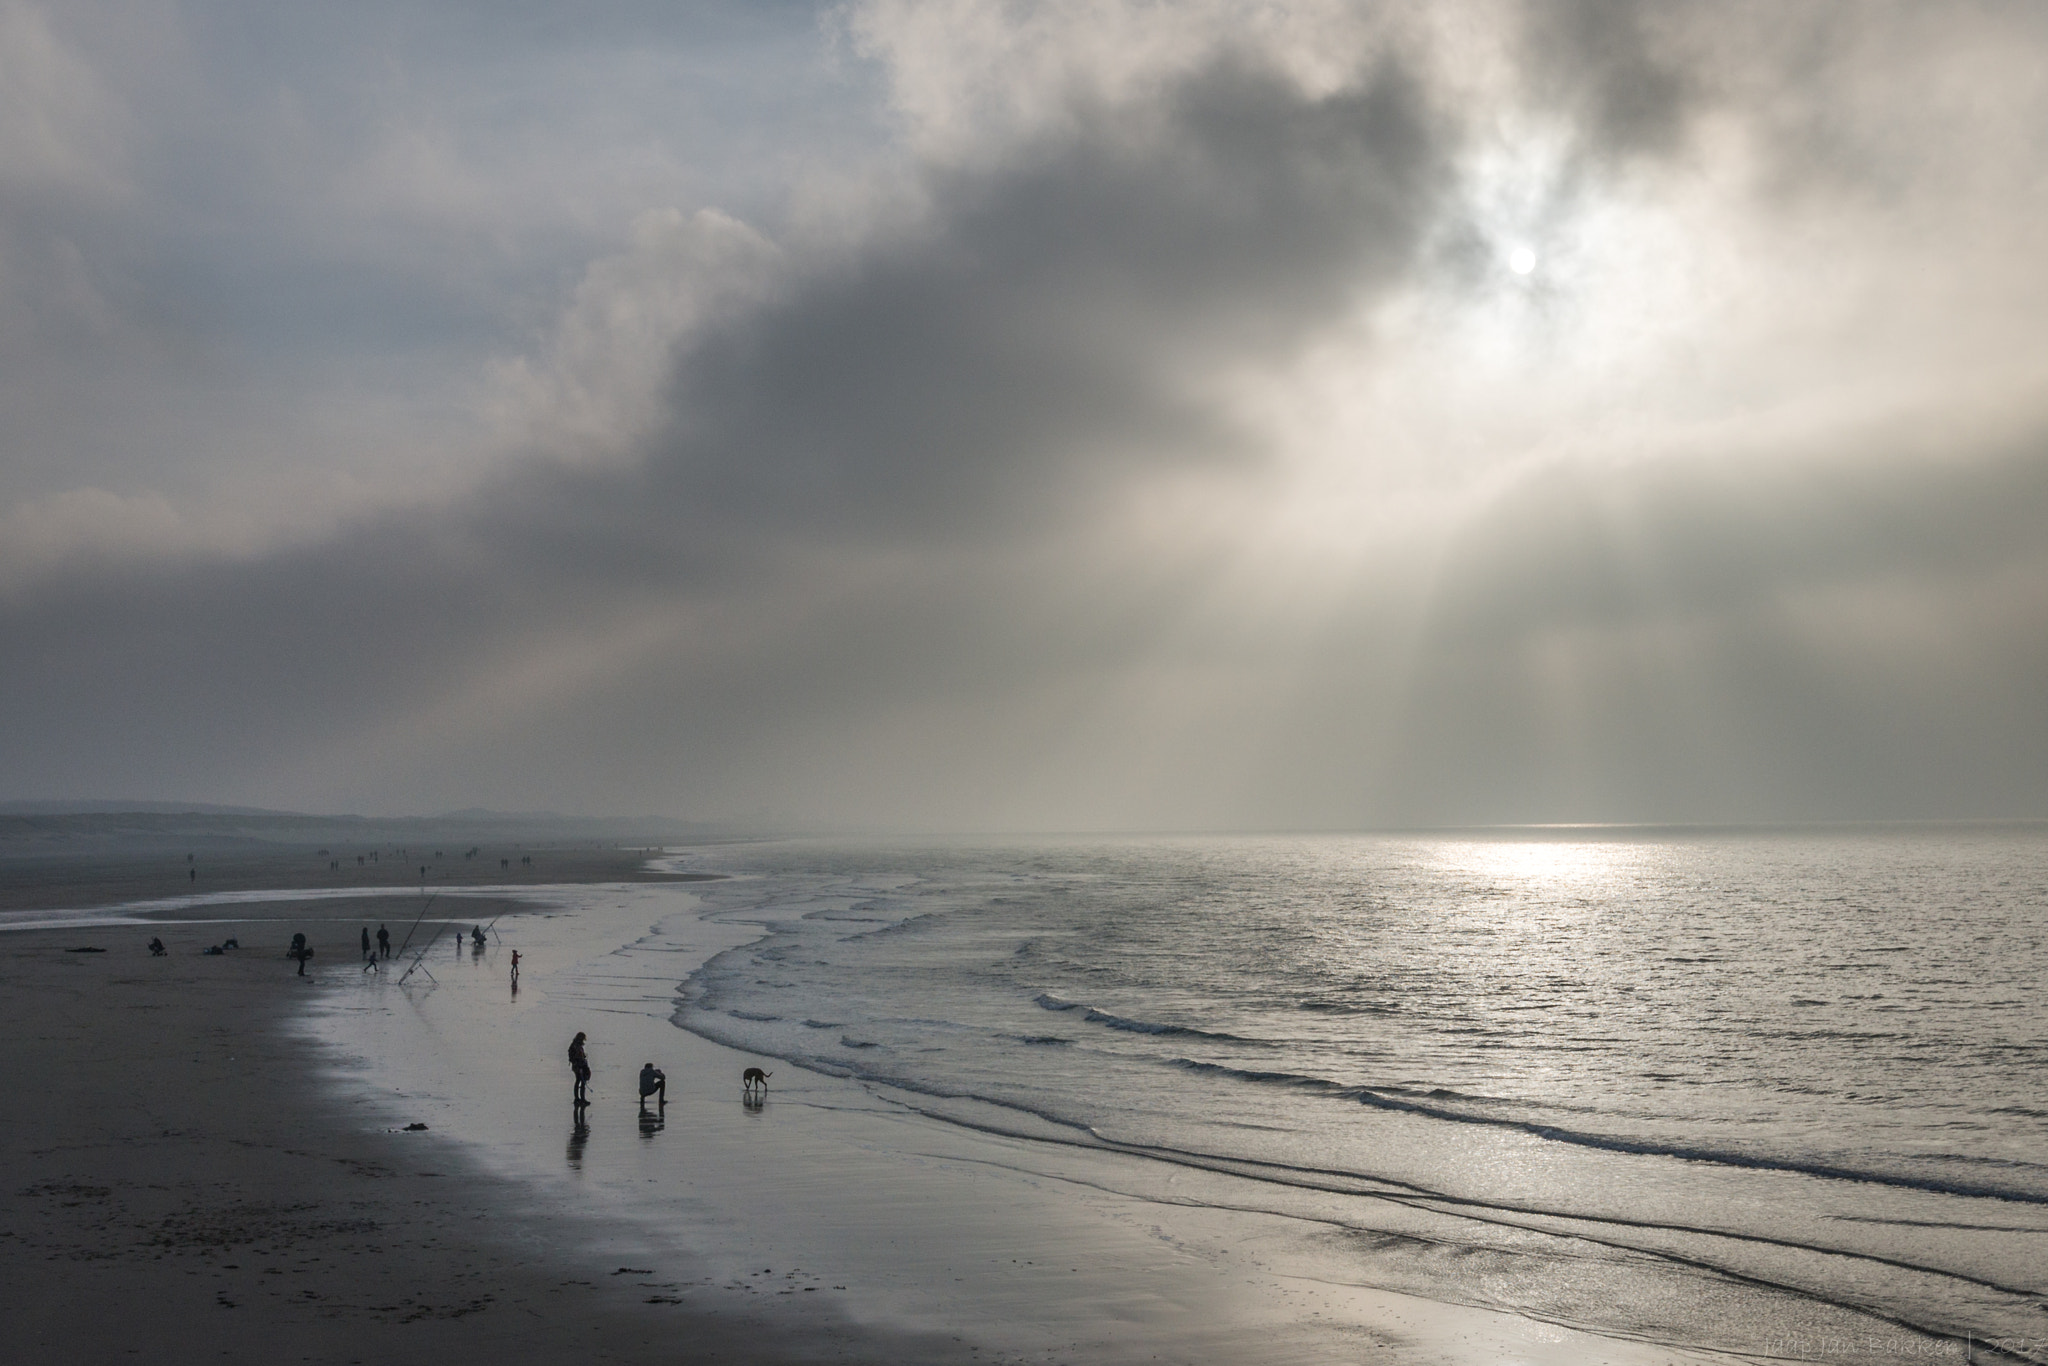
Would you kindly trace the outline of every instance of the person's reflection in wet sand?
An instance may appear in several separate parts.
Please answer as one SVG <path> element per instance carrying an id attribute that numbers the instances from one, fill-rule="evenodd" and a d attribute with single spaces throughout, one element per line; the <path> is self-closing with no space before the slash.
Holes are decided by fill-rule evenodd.
<path id="1" fill-rule="evenodd" d="M 575 1171 L 581 1172 L 585 1148 L 591 1131 L 585 1119 L 586 1110 L 579 1105 L 575 1110 L 575 1119 L 567 1145 L 566 1156 L 569 1167 Z"/>
<path id="2" fill-rule="evenodd" d="M 638 1130 L 643 1141 L 650 1142 L 665 1126 L 665 1109 L 650 1111 L 643 1107 L 638 1114 Z"/>

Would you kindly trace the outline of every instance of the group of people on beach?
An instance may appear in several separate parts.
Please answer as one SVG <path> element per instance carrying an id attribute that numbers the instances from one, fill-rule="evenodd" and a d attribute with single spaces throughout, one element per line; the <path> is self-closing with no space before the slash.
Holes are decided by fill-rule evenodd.
<path id="1" fill-rule="evenodd" d="M 574 1078 L 574 1105 L 580 1109 L 590 1104 L 587 1088 L 593 1074 L 586 1051 L 587 1033 L 579 1031 L 569 1045 L 568 1056 Z M 643 1109 L 651 1096 L 659 1107 L 666 1106 L 666 1075 L 650 1062 L 644 1064 L 638 1076 L 638 1096 Z M 367 926 L 362 929 L 360 943 L 366 971 L 372 970 L 380 960 L 389 958 L 391 951 L 389 929 L 381 924 L 376 932 L 374 949 L 371 933 Z M 293 935 L 287 956 L 298 963 L 298 975 L 304 976 L 306 962 L 315 954 L 302 931 Z M 512 956 L 512 981 L 516 991 L 521 955 L 515 950 Z M 163 956 L 166 951 L 160 939 L 152 939 L 147 947 L 154 956 Z M 485 943 L 484 930 L 479 926 L 472 930 L 473 943 L 480 949 Z M 217 947 L 207 951 L 217 954 L 223 951 Z M 229 939 L 226 945 L 235 946 L 236 941 Z"/>
<path id="2" fill-rule="evenodd" d="M 589 1105 L 587 1086 L 593 1075 L 586 1051 L 587 1034 L 579 1030 L 568 1047 L 568 1057 L 574 1078 L 574 1106 L 580 1108 Z M 666 1105 L 665 1073 L 650 1062 L 644 1064 L 638 1076 L 638 1091 L 640 1103 L 643 1109 L 650 1096 L 656 1097 L 658 1106 Z"/>
<path id="3" fill-rule="evenodd" d="M 387 926 L 380 924 L 375 933 L 373 947 L 371 931 L 366 925 L 361 929 L 360 946 L 365 972 L 376 972 L 381 961 L 390 959 L 392 952 L 391 937 Z M 285 956 L 298 962 L 298 975 L 303 976 L 306 961 L 315 956 L 315 950 L 310 946 L 304 933 L 295 933 Z M 484 926 L 476 925 L 469 934 L 475 952 L 480 954 L 488 943 Z M 159 939 L 152 939 L 149 946 L 152 955 L 161 956 L 166 952 Z M 512 963 L 512 979 L 516 990 L 520 954 L 515 950 Z M 236 948 L 236 941 L 229 939 L 224 947 Z M 464 937 L 458 932 L 456 939 L 458 947 Z M 223 950 L 217 947 L 206 951 L 217 954 Z"/>
<path id="4" fill-rule="evenodd" d="M 375 972 L 380 961 L 389 959 L 391 955 L 390 935 L 387 927 L 380 925 L 375 936 L 376 944 L 373 950 L 369 928 L 365 926 L 361 933 L 361 952 L 365 963 L 364 972 Z M 488 943 L 484 926 L 475 925 L 468 936 L 474 951 L 480 955 Z M 517 984 L 519 955 L 516 950 L 513 955 L 513 983 Z M 464 936 L 458 931 L 455 941 L 459 950 Z"/>

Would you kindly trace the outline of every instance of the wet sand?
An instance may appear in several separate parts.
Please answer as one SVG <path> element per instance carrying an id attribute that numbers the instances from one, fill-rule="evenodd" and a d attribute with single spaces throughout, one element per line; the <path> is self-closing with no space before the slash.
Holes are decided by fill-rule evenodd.
<path id="1" fill-rule="evenodd" d="M 1200 1178 L 1130 1158 L 989 1133 L 921 1114 L 918 1101 L 778 1065 L 765 1108 L 739 1103 L 741 1055 L 673 1028 L 665 1007 L 692 966 L 749 930 L 674 913 L 683 895 L 624 885 L 558 889 L 573 914 L 520 902 L 484 954 L 443 939 L 426 956 L 432 990 L 398 989 L 395 972 L 363 974 L 354 947 L 360 926 L 391 914 L 392 899 L 271 902 L 192 910 L 162 925 L 14 931 L 0 941 L 0 989 L 17 1101 L 0 1124 L 10 1188 L 0 1239 L 0 1309 L 20 1361 L 606 1361 L 1406 1362 L 1651 1363 L 1700 1358 L 1332 1279 L 1284 1218 L 1227 1209 L 1227 1192 L 1190 1190 Z M 596 1101 L 578 1124 L 560 1051 L 572 1026 L 591 1032 Z M 671 1104 L 639 1113 L 630 1078 L 643 1056 L 669 1069 Z M 281 947 L 300 928 L 321 948 L 308 979 L 297 978 Z M 509 992 L 509 945 L 528 956 L 525 991 Z M 455 918 L 483 923 L 507 906 L 478 897 Z M 197 953 L 229 932 L 248 947 L 224 958 Z M 142 945 L 159 931 L 172 954 L 150 959 Z M 227 913 L 252 924 L 197 923 Z"/>
<path id="2" fill-rule="evenodd" d="M 479 1169 L 446 1134 L 365 1125 L 330 1086 L 292 1021 L 312 989 L 281 953 L 296 927 L 337 947 L 318 967 L 360 973 L 360 959 L 340 947 L 388 902 L 235 906 L 233 914 L 267 923 L 19 931 L 0 940 L 0 1015 L 8 1046 L 9 1105 L 0 1114 L 6 1205 L 0 1209 L 0 1310 L 11 1362 L 440 1362 L 476 1360 L 727 1361 L 949 1360 L 941 1346 L 819 1322 L 779 1328 L 775 1316 L 683 1312 L 621 1266 L 645 1264 L 639 1242 Z M 249 947 L 221 958 L 198 955 L 227 932 Z M 171 954 L 152 959 L 143 946 L 159 933 Z M 485 921 L 501 906 L 466 902 Z"/>

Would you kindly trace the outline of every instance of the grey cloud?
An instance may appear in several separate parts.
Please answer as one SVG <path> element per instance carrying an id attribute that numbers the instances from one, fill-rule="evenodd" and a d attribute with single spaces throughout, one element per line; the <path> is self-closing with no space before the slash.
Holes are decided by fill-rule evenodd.
<path id="1" fill-rule="evenodd" d="M 1803 451 L 1800 458 L 1732 452 L 1679 463 L 1619 467 L 1595 461 L 1549 465 L 1502 489 L 1472 516 L 1446 557 L 1457 568 L 1440 586 L 1436 614 L 1444 631 L 1497 642 L 1549 631 L 1758 609 L 1789 595 L 1887 579 L 1920 584 L 1967 582 L 2048 563 L 2039 530 L 2048 520 L 2048 413 L 2019 435 L 1963 433 L 1962 447 L 1927 451 L 1892 431 L 1862 430 L 1830 452 Z"/>
<path id="2" fill-rule="evenodd" d="M 1878 444 L 1810 463 L 1761 460 L 1617 470 L 1554 470 L 1503 491 L 1466 529 L 1435 596 L 1378 805 L 1422 819 L 1515 820 L 1532 810 L 1573 810 L 1579 819 L 1713 821 L 2000 816 L 2041 810 L 2048 731 L 2038 724 L 2048 670 L 2048 555 L 2038 533 L 2048 516 L 2048 421 L 2028 435 L 1927 454 Z"/>
<path id="3" fill-rule="evenodd" d="M 781 212 L 787 179 L 814 158 L 857 165 L 884 137 L 870 71 L 820 57 L 814 5 L 611 1 L 577 7 L 374 4 L 332 10 L 251 5 L 241 0 L 18 6 L 20 79 L 11 83 L 13 140 L 0 135 L 0 337 L 0 498 L 11 503 L 85 485 L 125 494 L 170 488 L 190 507 L 228 498 L 256 501 L 259 513 L 350 481 L 402 478 L 407 467 L 459 466 L 477 430 L 455 411 L 484 361 L 528 342 L 590 257 L 612 249 L 635 211 L 705 198 L 765 218 Z"/>
<path id="4" fill-rule="evenodd" d="M 1024 149 L 997 170 L 951 171 L 933 182 L 938 219 L 736 328 L 703 338 L 683 362 L 673 430 L 654 455 L 656 477 L 678 495 L 747 505 L 751 516 L 841 527 L 1011 518 L 1060 495 L 1079 463 L 1230 458 L 1237 439 L 1188 379 L 1231 357 L 1280 361 L 1319 326 L 1403 274 L 1436 210 L 1452 140 L 1398 67 L 1331 97 L 1311 100 L 1281 76 L 1229 61 L 1182 82 L 1158 110 L 1097 112 L 1080 135 Z"/>
<path id="5" fill-rule="evenodd" d="M 1233 438 L 1180 376 L 1188 365 L 1284 345 L 1399 272 L 1428 218 L 1443 150 L 1413 89 L 1391 70 L 1357 90 L 1311 100 L 1271 75 L 1231 63 L 1193 78 L 1141 137 L 1098 119 L 1087 136 L 1033 148 L 1000 170 L 942 175 L 931 188 L 938 215 L 913 242 L 891 242 L 805 282 L 784 302 L 698 337 L 679 369 L 674 420 L 637 468 L 578 471 L 538 467 L 502 479 L 455 513 L 404 514 L 320 547 L 152 578 L 51 591 L 14 613 L 16 639 L 34 642 L 40 668 L 9 671 L 9 703 L 46 712 L 61 689 L 101 724 L 118 714 L 121 742 L 173 769 L 207 751 L 249 765 L 320 730 L 370 725 L 379 714 L 459 687 L 476 662 L 550 634 L 605 600 L 673 610 L 696 594 L 746 593 L 749 579 L 775 580 L 777 561 L 879 536 L 911 548 L 1046 522 L 1079 481 L 1115 476 L 1093 464 L 1214 458 Z M 47 732 L 11 755 L 21 773 L 57 767 L 84 737 Z M 236 679 L 233 718 L 213 711 L 222 679 Z"/>
<path id="6" fill-rule="evenodd" d="M 1279 382 L 1330 336 L 1444 292 L 1444 242 L 1483 243 L 1460 174 L 1497 109 L 1461 109 L 1392 57 L 1329 94 L 1244 56 L 1212 60 L 1119 102 L 1089 96 L 1027 138 L 916 172 L 922 210 L 815 252 L 794 232 L 780 280 L 682 337 L 657 426 L 626 462 L 531 459 L 451 502 L 382 513 L 322 541 L 236 560 L 77 569 L 0 601 L 8 658 L 0 673 L 0 768 L 17 794 L 126 790 L 303 805 L 656 807 L 698 816 L 765 806 L 871 823 L 1262 826 L 1510 819 L 1701 819 L 2034 812 L 2048 805 L 2037 680 L 2048 673 L 2038 526 L 2048 505 L 2039 423 L 1992 412 L 1959 377 L 1933 401 L 1939 437 L 1899 430 L 1872 400 L 1846 398 L 1811 430 L 1746 424 L 1735 382 L 1725 449 L 1679 420 L 1621 452 L 1576 430 L 1551 431 L 1479 500 L 1448 474 L 1407 504 L 1360 498 L 1356 543 L 1321 547 L 1279 515 L 1291 460 L 1229 394 L 1245 374 Z M 1561 220 L 1596 200 L 1599 174 L 1713 173 L 1693 135 L 1708 115 L 1776 119 L 1728 63 L 1767 39 L 1704 11 L 1557 3 L 1527 9 L 1526 85 L 1581 141 Z M 1784 206 L 1727 192 L 1766 243 Z M 1348 435 L 1318 457 L 1373 470 L 1373 441 Z M 1477 308 L 1498 279 L 1468 262 L 1455 304 Z M 1854 370 L 1854 335 L 1781 343 L 1832 346 Z M 1384 354 L 1357 347 L 1362 383 Z M 1883 278 L 1889 245 L 1858 267 Z"/>
<path id="7" fill-rule="evenodd" d="M 1687 67 L 1690 54 L 1680 40 L 1689 14 L 1685 6 L 1647 6 L 1628 0 L 1540 0 L 1522 7 L 1518 16 L 1526 52 L 1525 77 L 1540 104 L 1563 111 L 1588 147 L 1605 156 L 1668 155 L 1682 148 L 1692 115 L 1705 101 L 1699 75 Z"/>

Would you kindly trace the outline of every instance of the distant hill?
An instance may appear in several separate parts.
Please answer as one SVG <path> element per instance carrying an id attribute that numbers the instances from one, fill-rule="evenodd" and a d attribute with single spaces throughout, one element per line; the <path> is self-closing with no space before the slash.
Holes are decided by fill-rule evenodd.
<path id="1" fill-rule="evenodd" d="M 733 827 L 659 817 L 567 817 L 551 813 L 510 813 L 475 809 L 425 817 L 374 817 L 284 812 L 193 803 L 88 800 L 67 802 L 15 802 L 0 804 L 0 858 L 60 856 L 115 857 L 173 851 L 333 847 L 337 853 L 426 844 L 594 844 L 636 846 L 710 841 L 749 837 Z"/>
<path id="2" fill-rule="evenodd" d="M 204 803 L 117 799 L 83 799 L 79 800 L 48 800 L 0 801 L 0 815 L 62 815 L 112 813 L 144 813 L 260 816 L 294 814 L 262 808 Z"/>

